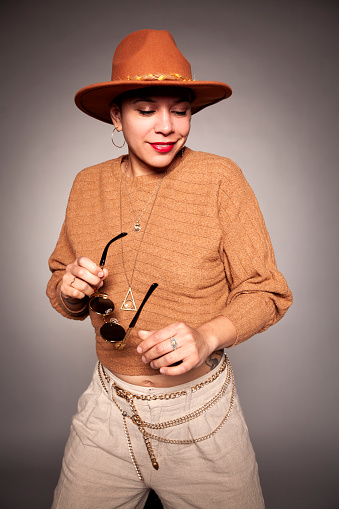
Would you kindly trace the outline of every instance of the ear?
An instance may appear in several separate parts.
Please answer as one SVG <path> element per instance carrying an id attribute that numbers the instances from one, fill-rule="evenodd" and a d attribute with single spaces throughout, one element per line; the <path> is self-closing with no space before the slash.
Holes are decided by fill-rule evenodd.
<path id="1" fill-rule="evenodd" d="M 121 115 L 120 109 L 116 104 L 112 104 L 111 108 L 110 109 L 110 115 L 112 122 L 114 126 L 117 131 L 121 131 L 122 130 Z"/>

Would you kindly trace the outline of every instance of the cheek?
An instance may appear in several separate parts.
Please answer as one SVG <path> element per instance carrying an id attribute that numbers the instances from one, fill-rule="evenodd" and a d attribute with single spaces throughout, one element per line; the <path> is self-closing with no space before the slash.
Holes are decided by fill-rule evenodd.
<path id="1" fill-rule="evenodd" d="M 190 120 L 191 122 L 191 118 L 186 118 L 184 122 L 182 122 L 179 129 L 178 129 L 180 133 L 183 137 L 187 137 L 189 134 L 191 125 Z"/>
<path id="2" fill-rule="evenodd" d="M 131 123 L 127 123 L 123 124 L 123 130 L 125 138 L 126 141 L 128 145 L 132 144 L 136 144 L 136 145 L 141 141 L 142 141 L 146 133 L 146 131 L 145 126 L 142 127 L 136 123 L 132 122 Z"/>

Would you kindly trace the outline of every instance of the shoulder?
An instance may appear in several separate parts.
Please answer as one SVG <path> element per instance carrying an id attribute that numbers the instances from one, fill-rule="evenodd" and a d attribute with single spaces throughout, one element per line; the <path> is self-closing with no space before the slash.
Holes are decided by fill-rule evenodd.
<path id="1" fill-rule="evenodd" d="M 245 179 L 242 171 L 240 168 L 232 159 L 211 153 L 190 150 L 189 148 L 187 160 L 187 164 L 193 169 L 191 170 L 207 176 L 215 182 L 219 181 L 220 185 L 232 181 L 241 181 Z"/>
<path id="2" fill-rule="evenodd" d="M 85 168 L 79 172 L 76 176 L 73 184 L 73 188 L 76 188 L 80 186 L 91 185 L 96 182 L 98 182 L 109 174 L 110 176 L 119 169 L 120 163 L 120 158 L 110 160 Z"/>
<path id="3" fill-rule="evenodd" d="M 219 199 L 223 204 L 225 200 L 228 204 L 244 202 L 255 199 L 253 191 L 247 181 L 241 169 L 234 161 L 229 158 L 209 153 L 190 151 L 188 155 L 188 160 L 191 167 L 191 173 L 196 175 L 195 179 L 199 179 L 200 183 L 209 187 L 213 186 L 216 190 Z"/>
<path id="4" fill-rule="evenodd" d="M 76 176 L 73 183 L 69 196 L 67 208 L 67 214 L 69 215 L 73 212 L 78 213 L 80 208 L 88 208 L 96 206 L 100 201 L 102 195 L 106 193 L 107 186 L 112 180 L 114 175 L 118 175 L 120 167 L 120 158 L 116 159 L 110 160 L 82 169 Z"/>

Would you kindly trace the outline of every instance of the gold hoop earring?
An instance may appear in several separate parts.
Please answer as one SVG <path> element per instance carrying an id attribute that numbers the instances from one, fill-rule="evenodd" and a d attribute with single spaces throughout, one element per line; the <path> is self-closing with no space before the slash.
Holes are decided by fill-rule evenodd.
<path id="1" fill-rule="evenodd" d="M 124 138 L 124 143 L 120 146 L 115 143 L 114 140 L 114 131 L 120 132 L 115 128 L 114 126 L 114 128 L 111 135 L 111 139 L 114 146 L 118 148 L 122 148 L 125 144 L 126 142 Z"/>

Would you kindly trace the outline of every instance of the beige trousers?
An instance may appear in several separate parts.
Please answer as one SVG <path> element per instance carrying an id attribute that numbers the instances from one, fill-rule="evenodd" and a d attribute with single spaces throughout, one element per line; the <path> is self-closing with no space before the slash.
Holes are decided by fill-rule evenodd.
<path id="1" fill-rule="evenodd" d="M 60 478 L 56 489 L 52 509 L 143 509 L 151 488 L 158 494 L 165 509 L 263 509 L 264 505 L 254 453 L 235 389 L 233 406 L 227 419 L 218 431 L 207 440 L 186 444 L 172 444 L 151 439 L 152 448 L 159 465 L 158 471 L 153 468 L 140 430 L 127 416 L 126 420 L 132 449 L 143 479 L 139 478 L 131 457 L 123 425 L 122 411 L 131 417 L 131 409 L 127 400 L 113 394 L 120 408 L 112 401 L 112 382 L 135 394 L 145 396 L 183 391 L 187 394 L 174 399 L 134 400 L 139 414 L 144 421 L 155 423 L 168 421 L 193 412 L 209 401 L 223 388 L 227 375 L 227 369 L 214 381 L 192 393 L 190 384 L 183 385 L 168 389 L 158 389 L 134 386 L 121 381 L 105 370 L 111 379 L 110 384 L 104 379 L 105 392 L 96 367 L 90 386 L 80 398 L 77 412 L 72 421 L 70 436 L 66 446 Z M 229 408 L 232 394 L 232 383 L 228 384 L 226 392 L 216 404 L 196 418 L 182 424 L 160 430 L 147 430 L 167 440 L 189 440 L 207 435 L 222 422 Z M 210 373 L 194 381 L 194 385 L 201 383 L 210 377 Z"/>

